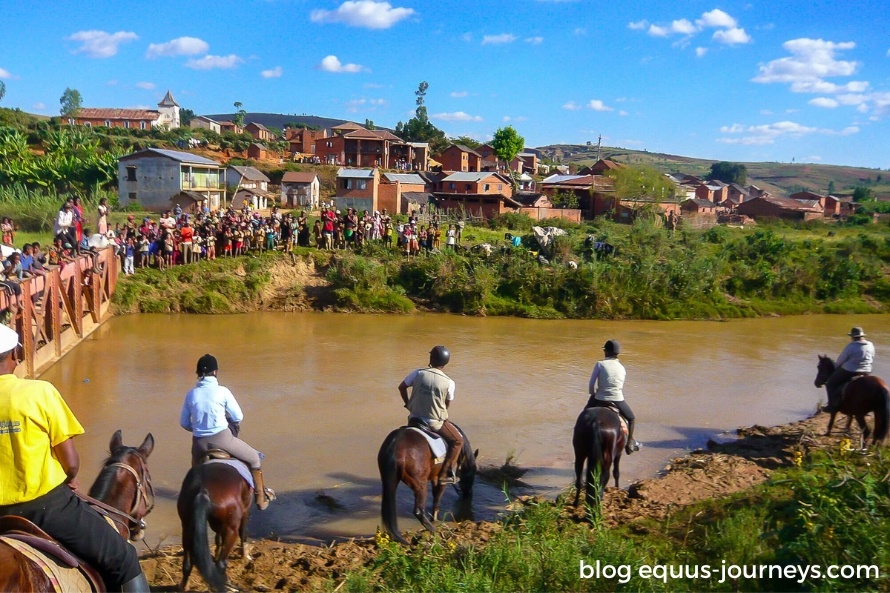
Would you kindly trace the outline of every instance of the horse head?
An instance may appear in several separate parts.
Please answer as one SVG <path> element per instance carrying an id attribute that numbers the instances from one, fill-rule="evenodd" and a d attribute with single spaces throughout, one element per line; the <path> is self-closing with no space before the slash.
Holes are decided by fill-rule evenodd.
<path id="1" fill-rule="evenodd" d="M 457 472 L 459 476 L 459 483 L 455 486 L 463 499 L 468 499 L 472 498 L 472 491 L 477 471 L 477 459 L 479 452 L 478 448 L 474 453 L 468 441 L 464 436 L 464 442 L 461 454 L 458 459 L 458 465 Z"/>
<path id="2" fill-rule="evenodd" d="M 834 371 L 835 369 L 835 364 L 833 360 L 826 355 L 822 355 L 818 355 L 819 361 L 817 365 L 817 375 L 814 382 L 815 387 L 819 388 L 823 387 Z"/>
<path id="3" fill-rule="evenodd" d="M 126 520 L 126 530 L 131 541 L 137 541 L 144 536 L 145 525 L 144 518 L 154 507 L 155 497 L 147 464 L 147 460 L 154 448 L 154 437 L 149 433 L 139 448 L 123 445 L 122 434 L 119 429 L 112 436 L 109 447 L 110 453 L 89 492 L 90 496 L 110 506 L 118 509 Z"/>

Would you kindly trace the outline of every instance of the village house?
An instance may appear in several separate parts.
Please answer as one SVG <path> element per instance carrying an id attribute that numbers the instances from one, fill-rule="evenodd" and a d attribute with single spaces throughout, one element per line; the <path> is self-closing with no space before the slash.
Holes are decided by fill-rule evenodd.
<path id="1" fill-rule="evenodd" d="M 287 128 L 285 131 L 285 138 L 288 143 L 290 154 L 296 156 L 315 155 L 315 145 L 317 141 L 322 140 L 327 137 L 327 130 L 323 129 L 293 128 Z"/>
<path id="2" fill-rule="evenodd" d="M 242 134 L 244 131 L 243 127 L 238 125 L 233 122 L 229 121 L 223 121 L 219 122 L 221 133 L 230 132 L 237 134 Z"/>
<path id="3" fill-rule="evenodd" d="M 745 201 L 736 208 L 737 213 L 756 219 L 771 218 L 777 218 L 789 220 L 804 221 L 822 217 L 822 208 L 814 199 L 809 205 L 793 199 L 764 196 Z"/>
<path id="4" fill-rule="evenodd" d="M 137 204 L 148 210 L 165 211 L 171 208 L 171 200 L 183 192 L 188 192 L 193 201 L 206 201 L 209 208 L 214 211 L 220 207 L 225 188 L 223 167 L 213 160 L 186 152 L 153 148 L 149 148 L 119 158 L 118 166 L 119 203 L 123 206 Z"/>
<path id="5" fill-rule="evenodd" d="M 158 104 L 158 110 L 138 109 L 96 108 L 85 107 L 80 109 L 75 117 L 68 118 L 68 125 L 80 125 L 88 127 L 102 126 L 110 128 L 138 129 L 145 130 L 156 128 L 174 129 L 180 127 L 180 106 L 173 98 L 171 92 L 167 91 L 166 95 Z"/>
<path id="6" fill-rule="evenodd" d="M 264 173 L 252 166 L 241 166 L 229 165 L 226 170 L 226 183 L 228 187 L 242 189 L 240 188 L 255 190 L 264 192 L 268 192 L 268 187 L 270 180 Z"/>
<path id="7" fill-rule="evenodd" d="M 619 169 L 625 167 L 625 165 L 616 162 L 608 159 L 598 159 L 593 165 L 582 168 L 578 172 L 579 175 L 605 175 L 610 171 Z"/>
<path id="8" fill-rule="evenodd" d="M 700 183 L 696 188 L 695 194 L 696 198 L 709 201 L 715 204 L 720 204 L 726 200 L 729 195 L 727 184 L 718 180 L 711 180 Z"/>
<path id="9" fill-rule="evenodd" d="M 682 200 L 680 203 L 679 209 L 682 216 L 688 221 L 692 219 L 693 221 L 697 220 L 707 219 L 712 221 L 716 221 L 717 215 L 717 205 L 710 201 L 696 198 Z"/>
<path id="10" fill-rule="evenodd" d="M 249 159 L 260 160 L 264 160 L 270 157 L 270 153 L 266 146 L 262 144 L 258 143 L 251 143 L 248 147 L 247 151 L 247 155 Z"/>
<path id="11" fill-rule="evenodd" d="M 255 122 L 251 122 L 244 127 L 244 131 L 250 134 L 255 139 L 261 143 L 271 141 L 275 139 L 274 134 L 262 124 Z"/>
<path id="12" fill-rule="evenodd" d="M 452 144 L 435 157 L 440 164 L 443 171 L 470 172 L 478 172 L 482 171 L 482 157 L 479 152 L 464 145 L 458 144 Z"/>
<path id="13" fill-rule="evenodd" d="M 317 174 L 313 172 L 304 172 L 288 171 L 282 176 L 281 191 L 281 205 L 292 208 L 307 208 L 311 210 L 318 208 L 320 201 L 320 180 Z"/>
<path id="14" fill-rule="evenodd" d="M 513 190 L 511 183 L 503 174 L 491 172 L 455 172 L 447 175 L 439 181 L 434 196 L 437 208 L 454 213 L 462 212 L 468 215 L 479 216 L 487 219 L 505 212 L 517 211 L 523 205 L 512 198 Z"/>
<path id="15" fill-rule="evenodd" d="M 562 194 L 572 194 L 576 198 L 583 218 L 590 219 L 607 214 L 616 210 L 618 202 L 614 192 L 614 183 L 611 177 L 600 175 L 563 175 L 555 174 L 546 178 L 539 183 L 540 191 L 547 195 L 554 202 L 562 201 Z"/>
<path id="16" fill-rule="evenodd" d="M 359 212 L 366 210 L 372 212 L 379 209 L 378 204 L 378 190 L 380 182 L 380 176 L 377 167 L 371 169 L 341 168 L 337 172 L 336 191 L 333 198 L 337 208 L 343 211 L 350 207 Z"/>
<path id="17" fill-rule="evenodd" d="M 352 122 L 345 122 L 331 128 L 332 135 L 315 141 L 315 153 L 322 163 L 346 165 L 350 167 L 379 167 L 402 170 L 426 170 L 429 156 L 428 143 L 408 143 L 386 130 L 368 130 Z"/>
<path id="18" fill-rule="evenodd" d="M 191 119 L 189 123 L 190 128 L 194 129 L 198 128 L 205 129 L 215 132 L 218 134 L 221 132 L 221 128 L 220 123 L 210 118 L 203 116 L 196 116 Z"/>
<path id="19" fill-rule="evenodd" d="M 428 187 L 424 179 L 417 173 L 391 173 L 387 172 L 382 174 L 378 191 L 378 209 L 385 209 L 390 213 L 408 213 L 421 210 L 421 206 L 426 207 L 432 194 L 427 191 Z"/>

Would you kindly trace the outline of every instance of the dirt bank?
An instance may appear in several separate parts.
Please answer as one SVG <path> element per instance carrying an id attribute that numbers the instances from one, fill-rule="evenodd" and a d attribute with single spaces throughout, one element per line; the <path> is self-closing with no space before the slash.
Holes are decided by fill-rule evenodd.
<path id="1" fill-rule="evenodd" d="M 709 450 L 698 450 L 670 462 L 661 476 L 636 482 L 626 490 L 608 488 L 604 502 L 604 517 L 609 524 L 633 522 L 643 518 L 662 519 L 673 510 L 700 500 L 728 495 L 765 481 L 773 470 L 791 464 L 796 452 L 806 453 L 809 449 L 837 447 L 841 437 L 836 427 L 836 437 L 823 437 L 829 419 L 825 413 L 805 420 L 771 428 L 756 426 L 739 429 L 739 439 L 725 444 L 709 443 Z M 374 540 L 351 541 L 327 547 L 316 547 L 276 541 L 262 540 L 253 542 L 253 560 L 245 563 L 237 552 L 229 561 L 228 574 L 231 584 L 243 591 L 317 590 L 327 578 L 339 579 L 348 572 L 371 561 L 376 554 Z M 181 577 L 181 549 L 177 546 L 162 549 L 142 559 L 142 565 L 154 590 L 176 591 Z M 439 531 L 458 545 L 483 545 L 501 527 L 495 522 L 465 522 L 455 526 L 443 525 Z M 207 591 L 206 585 L 194 571 L 187 586 L 190 591 Z M 529 497 L 517 500 L 514 505 L 546 501 Z M 573 509 L 565 508 L 566 518 L 576 520 L 580 518 Z"/>

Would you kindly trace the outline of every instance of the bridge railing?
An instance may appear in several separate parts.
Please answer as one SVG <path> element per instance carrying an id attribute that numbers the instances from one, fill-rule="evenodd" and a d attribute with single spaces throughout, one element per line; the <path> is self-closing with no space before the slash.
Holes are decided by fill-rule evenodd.
<path id="1" fill-rule="evenodd" d="M 19 333 L 21 344 L 20 363 L 15 374 L 31 378 L 35 377 L 93 331 L 107 317 L 111 298 L 114 293 L 119 273 L 119 261 L 112 248 L 104 248 L 90 254 L 81 255 L 62 266 L 48 265 L 44 267 L 46 273 L 26 278 L 20 282 L 22 296 L 17 297 L 6 290 L 0 290 L 0 311 L 9 311 L 8 324 Z"/>

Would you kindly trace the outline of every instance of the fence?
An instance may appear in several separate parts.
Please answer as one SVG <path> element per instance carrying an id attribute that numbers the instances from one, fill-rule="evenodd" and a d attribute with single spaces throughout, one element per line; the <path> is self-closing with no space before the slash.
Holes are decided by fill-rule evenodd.
<path id="1" fill-rule="evenodd" d="M 16 371 L 17 375 L 34 378 L 98 327 L 108 315 L 108 310 L 118 277 L 118 259 L 112 248 L 105 248 L 92 255 L 82 255 L 62 266 L 46 266 L 46 274 L 24 279 L 21 283 L 22 293 L 18 299 L 7 291 L 0 291 L 0 311 L 8 311 L 12 314 L 8 324 L 19 333 L 21 343 L 21 363 Z"/>

